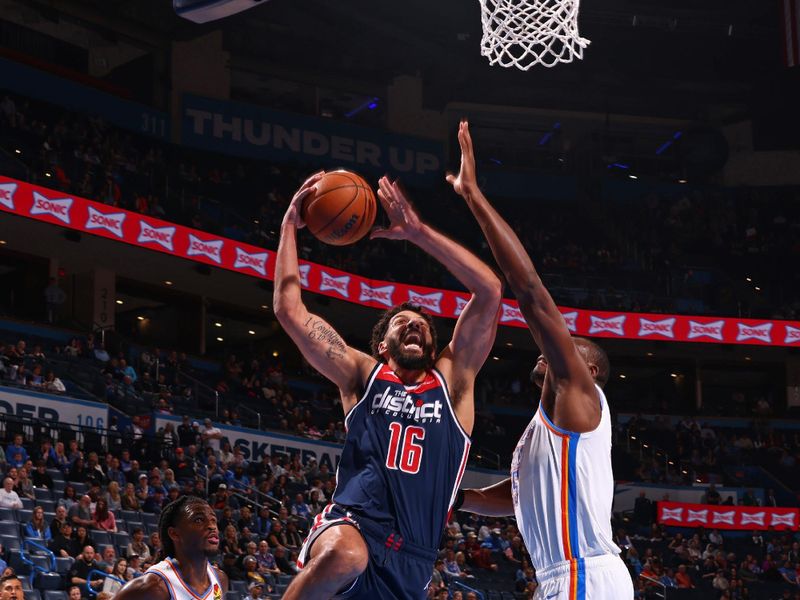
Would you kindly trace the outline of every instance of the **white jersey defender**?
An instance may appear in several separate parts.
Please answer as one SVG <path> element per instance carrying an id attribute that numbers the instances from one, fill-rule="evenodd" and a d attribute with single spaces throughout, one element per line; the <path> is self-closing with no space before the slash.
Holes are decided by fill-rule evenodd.
<path id="1" fill-rule="evenodd" d="M 159 576 L 165 582 L 170 594 L 170 600 L 223 600 L 222 588 L 215 570 L 209 562 L 207 562 L 207 571 L 210 584 L 206 590 L 199 592 L 192 589 L 184 580 L 180 573 L 178 566 L 172 558 L 167 558 L 147 569 L 146 574 L 153 573 Z"/>
<path id="2" fill-rule="evenodd" d="M 612 541 L 611 516 L 614 488 L 611 460 L 611 421 L 605 396 L 600 387 L 596 386 L 601 406 L 601 418 L 597 429 L 586 433 L 574 433 L 556 427 L 540 406 L 521 438 L 514 452 L 511 470 L 512 495 L 517 523 L 530 554 L 540 585 L 536 598 L 552 600 L 629 600 L 634 596 L 630 574 L 619 556 L 620 550 Z"/>

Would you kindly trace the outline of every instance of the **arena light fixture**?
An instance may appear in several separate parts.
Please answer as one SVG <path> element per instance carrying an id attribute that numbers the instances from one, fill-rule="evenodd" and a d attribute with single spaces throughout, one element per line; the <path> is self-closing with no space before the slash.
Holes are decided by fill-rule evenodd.
<path id="1" fill-rule="evenodd" d="M 746 361 L 750 361 L 752 360 L 751 357 L 747 356 L 745 356 L 744 359 Z"/>
<path id="2" fill-rule="evenodd" d="M 626 379 L 626 375 L 624 374 L 620 374 L 619 377 L 621 379 Z"/>
<path id="3" fill-rule="evenodd" d="M 499 361 L 500 359 L 499 357 L 495 356 L 493 356 L 492 359 L 496 361 Z"/>
<path id="4" fill-rule="evenodd" d="M 253 335 L 255 335 L 255 331 L 251 330 L 248 330 L 248 334 Z"/>
<path id="5" fill-rule="evenodd" d="M 638 176 L 637 176 L 633 174 L 630 174 L 628 175 L 629 179 L 634 180 L 638 180 Z"/>
<path id="6" fill-rule="evenodd" d="M 119 300 L 116 300 L 116 304 L 119 305 L 123 305 L 125 301 L 117 299 Z"/>
<path id="7" fill-rule="evenodd" d="M 218 322 L 216 322 L 215 321 L 214 326 L 220 328 L 222 327 L 222 323 Z"/>
<path id="8" fill-rule="evenodd" d="M 49 172 L 45 172 L 45 177 L 49 178 L 52 177 L 51 173 Z"/>
<path id="9" fill-rule="evenodd" d="M 172 286 L 173 284 L 173 282 L 169 280 L 165 280 L 164 283 L 164 284 L 168 286 Z"/>
<path id="10" fill-rule="evenodd" d="M 141 316 L 137 316 L 137 320 L 142 321 L 146 320 L 145 319 L 145 317 L 140 315 Z"/>
<path id="11" fill-rule="evenodd" d="M 19 154 L 17 155 L 21 154 L 21 150 L 19 149 L 15 149 L 15 154 Z"/>
<path id="12" fill-rule="evenodd" d="M 7 244 L 6 240 L 0 240 L 0 245 L 5 245 Z"/>
<path id="13" fill-rule="evenodd" d="M 269 308 L 268 305 L 264 304 L 265 305 L 261 305 L 261 308 L 266 310 L 267 309 Z"/>
<path id="14" fill-rule="evenodd" d="M 746 281 L 748 282 L 752 282 L 752 278 L 750 277 L 746 277 Z"/>
<path id="15" fill-rule="evenodd" d="M 272 352 L 272 356 L 277 358 L 279 356 L 279 352 L 277 350 Z"/>
<path id="16" fill-rule="evenodd" d="M 216 336 L 216 340 L 220 342 L 224 341 L 224 339 L 223 338 L 218 336 L 217 338 Z"/>
<path id="17" fill-rule="evenodd" d="M 686 184 L 689 182 L 685 179 L 678 179 L 678 183 L 681 184 Z"/>
<path id="18" fill-rule="evenodd" d="M 675 373 L 672 373 L 669 375 L 673 378 L 677 378 L 678 376 L 679 375 Z"/>
<path id="19" fill-rule="evenodd" d="M 648 352 L 647 351 L 646 356 L 651 357 L 655 355 L 651 352 Z"/>
<path id="20" fill-rule="evenodd" d="M 761 291 L 761 288 L 759 286 L 755 286 L 755 291 Z"/>

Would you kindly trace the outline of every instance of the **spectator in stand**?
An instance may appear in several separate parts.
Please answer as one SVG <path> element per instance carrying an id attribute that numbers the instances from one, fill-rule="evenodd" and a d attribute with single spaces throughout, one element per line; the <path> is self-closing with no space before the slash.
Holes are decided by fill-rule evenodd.
<path id="1" fill-rule="evenodd" d="M 51 532 L 44 518 L 44 509 L 40 506 L 36 506 L 33 510 L 31 520 L 25 525 L 25 536 L 27 537 L 44 539 L 45 542 L 49 542 L 52 538 Z"/>
<path id="2" fill-rule="evenodd" d="M 29 460 L 29 456 L 27 451 L 23 445 L 23 436 L 19 434 L 16 434 L 13 439 L 13 443 L 8 445 L 6 448 L 6 461 L 10 464 L 14 464 L 15 460 L 15 455 L 20 454 L 23 464 Z"/>
<path id="3" fill-rule="evenodd" d="M 178 426 L 177 430 L 179 441 L 179 446 L 184 449 L 191 445 L 198 445 L 200 442 L 197 432 L 190 422 L 190 418 L 188 415 L 184 415 L 182 419 L 182 423 Z"/>
<path id="4" fill-rule="evenodd" d="M 675 577 L 678 588 L 685 589 L 694 589 L 695 587 L 687 568 L 686 564 L 682 564 L 678 566 L 678 571 Z"/>
<path id="5" fill-rule="evenodd" d="M 201 437 L 204 447 L 211 448 L 217 456 L 220 451 L 220 442 L 223 437 L 221 430 L 213 425 L 211 419 L 207 418 L 204 421 L 204 427 L 201 433 Z"/>
<path id="6" fill-rule="evenodd" d="M 135 511 L 139 511 L 141 507 L 138 496 L 137 498 L 135 487 L 132 483 L 126 483 L 123 495 L 121 501 L 123 510 Z"/>
<path id="7" fill-rule="evenodd" d="M 128 572 L 128 561 L 124 558 L 118 558 L 114 564 L 110 574 L 114 578 L 108 577 L 104 579 L 103 584 L 102 591 L 112 594 L 116 594 L 122 587 L 126 583 L 132 579 L 132 577 Z M 121 582 L 114 579 L 113 578 L 121 580 Z"/>
<path id="8" fill-rule="evenodd" d="M 286 548 L 279 546 L 274 549 L 274 553 L 276 564 L 282 573 L 289 575 L 295 575 L 297 571 L 296 563 L 292 563 L 288 560 Z"/>
<path id="9" fill-rule="evenodd" d="M 714 484 L 710 484 L 704 496 L 702 503 L 712 505 L 720 505 L 721 501 L 721 497 Z"/>
<path id="10" fill-rule="evenodd" d="M 82 553 L 73 564 L 68 574 L 68 581 L 72 584 L 81 587 L 81 597 L 88 600 L 90 596 L 86 587 L 87 581 L 94 590 L 99 588 L 103 585 L 103 580 L 99 578 L 88 581 L 88 577 L 90 572 L 97 569 L 97 564 L 95 560 L 95 552 L 93 546 L 87 545 L 84 548 Z"/>
<path id="11" fill-rule="evenodd" d="M 150 534 L 149 539 L 150 558 L 154 559 L 158 557 L 162 551 L 162 547 L 161 540 L 159 532 L 156 531 Z"/>
<path id="12" fill-rule="evenodd" d="M 75 548 L 72 535 L 73 531 L 73 526 L 69 521 L 65 521 L 61 525 L 60 529 L 56 535 L 54 535 L 48 547 L 56 556 L 65 557 L 75 557 L 80 550 Z"/>
<path id="13" fill-rule="evenodd" d="M 32 475 L 32 483 L 35 488 L 53 489 L 54 485 L 52 477 L 46 472 L 46 463 L 44 459 L 38 459 L 36 463 L 36 468 Z"/>
<path id="14" fill-rule="evenodd" d="M 59 394 L 66 392 L 66 387 L 60 378 L 57 377 L 53 371 L 48 371 L 44 380 L 43 386 L 44 390 L 50 393 Z"/>
<path id="15" fill-rule="evenodd" d="M 67 512 L 65 506 L 57 506 L 56 509 L 54 518 L 50 521 L 49 527 L 51 534 L 51 539 L 55 539 L 61 530 L 64 524 L 68 522 L 67 519 Z"/>
<path id="16" fill-rule="evenodd" d="M 35 500 L 35 496 L 32 482 L 28 476 L 28 470 L 23 466 L 18 469 L 18 474 L 16 482 L 15 489 L 21 498 L 26 498 L 31 500 Z"/>
<path id="17" fill-rule="evenodd" d="M 78 503 L 73 505 L 68 512 L 68 517 L 74 526 L 83 526 L 88 528 L 93 527 L 95 523 L 91 509 L 91 498 L 87 495 L 82 495 Z"/>
<path id="18" fill-rule="evenodd" d="M 95 511 L 93 517 L 94 523 L 94 527 L 99 530 L 116 533 L 117 529 L 116 520 L 113 512 L 109 510 L 107 501 L 103 498 L 97 499 Z"/>
<path id="19" fill-rule="evenodd" d="M 125 556 L 129 557 L 135 554 L 139 555 L 142 560 L 147 561 L 150 557 L 150 549 L 144 541 L 144 532 L 141 527 L 136 527 L 131 534 L 131 541 L 125 551 Z"/>
<path id="20" fill-rule="evenodd" d="M 21 509 L 23 506 L 20 498 L 16 491 L 14 491 L 14 480 L 7 476 L 3 481 L 3 487 L 0 491 L 0 508 Z"/>
<path id="21" fill-rule="evenodd" d="M 269 581 L 274 584 L 281 573 L 280 569 L 278 569 L 274 556 L 270 551 L 267 543 L 265 540 L 261 540 L 258 545 L 258 549 L 255 555 L 258 565 L 259 572 Z"/>

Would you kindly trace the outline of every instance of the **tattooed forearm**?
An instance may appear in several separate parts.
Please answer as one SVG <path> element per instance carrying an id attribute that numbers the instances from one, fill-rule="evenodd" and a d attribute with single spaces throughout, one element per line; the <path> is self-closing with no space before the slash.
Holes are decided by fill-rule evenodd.
<path id="1" fill-rule="evenodd" d="M 335 330 L 324 321 L 311 317 L 306 321 L 305 325 L 308 330 L 308 339 L 321 342 L 329 346 L 326 352 L 326 356 L 331 360 L 344 358 L 346 347 L 345 343 Z"/>

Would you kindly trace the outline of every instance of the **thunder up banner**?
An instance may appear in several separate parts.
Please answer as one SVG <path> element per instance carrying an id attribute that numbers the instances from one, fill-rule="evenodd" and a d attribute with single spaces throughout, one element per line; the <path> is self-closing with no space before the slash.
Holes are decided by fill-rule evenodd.
<path id="1" fill-rule="evenodd" d="M 309 162 L 316 166 L 329 165 L 380 174 L 391 173 L 402 177 L 404 181 L 429 187 L 434 179 L 428 175 L 443 172 L 443 145 L 438 142 L 371 129 L 328 119 L 272 110 L 254 105 L 230 101 L 222 101 L 188 94 L 184 94 L 182 101 L 181 144 L 211 151 L 279 162 Z"/>
<path id="2" fill-rule="evenodd" d="M 108 421 L 108 406 L 100 403 L 10 387 L 0 387 L 0 420 L 6 415 L 43 421 L 54 425 L 60 423 L 75 425 L 91 428 L 106 429 Z"/>
<path id="3" fill-rule="evenodd" d="M 800 522 L 800 511 L 796 508 L 752 507 L 738 506 L 724 506 L 670 502 L 658 502 L 658 522 L 663 525 L 683 527 L 702 527 L 708 529 L 747 530 L 787 530 L 796 531 Z"/>
<path id="4" fill-rule="evenodd" d="M 263 279 L 273 280 L 275 252 L 48 189 L 0 176 L 0 210 L 25 217 Z M 560 307 L 569 331 L 580 336 L 677 342 L 695 342 L 800 347 L 800 322 L 656 314 L 608 312 Z M 470 297 L 464 293 L 414 285 L 369 279 L 322 265 L 301 260 L 300 270 L 301 284 L 306 290 L 365 306 L 384 309 L 405 301 L 410 301 L 422 306 L 435 316 L 457 319 Z M 502 303 L 498 324 L 506 326 L 527 327 L 515 300 L 505 299 Z"/>

